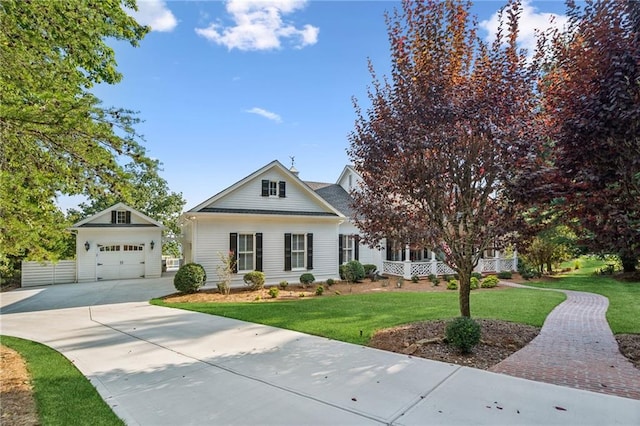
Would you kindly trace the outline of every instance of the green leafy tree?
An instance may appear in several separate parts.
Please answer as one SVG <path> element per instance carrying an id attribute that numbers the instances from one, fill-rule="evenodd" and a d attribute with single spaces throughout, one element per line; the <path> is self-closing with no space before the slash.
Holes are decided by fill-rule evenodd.
<path id="1" fill-rule="evenodd" d="M 136 47 L 148 30 L 125 13 L 124 7 L 136 9 L 135 1 L 24 1 L 0 0 L 0 63 L 2 67 L 0 74 L 0 222 L 0 259 L 14 258 L 54 259 L 62 254 L 56 247 L 65 227 L 69 225 L 55 204 L 56 197 L 62 194 L 98 196 L 106 192 L 125 193 L 127 184 L 126 172 L 120 165 L 129 160 L 140 166 L 151 164 L 134 129 L 137 119 L 130 111 L 102 106 L 100 100 L 89 91 L 97 83 L 115 84 L 123 77 L 117 72 L 114 52 L 104 41 L 109 38 L 127 41 Z"/>
<path id="2" fill-rule="evenodd" d="M 504 182 L 508 179 L 513 159 L 511 146 L 523 136 L 534 112 L 533 73 L 527 69 L 525 54 L 517 49 L 516 42 L 521 5 L 514 1 L 503 10 L 501 28 L 492 44 L 488 45 L 477 37 L 477 22 L 470 14 L 471 3 L 463 1 L 406 1 L 402 2 L 402 11 L 387 17 L 392 63 L 391 79 L 378 80 L 372 68 L 373 85 L 369 93 L 370 109 L 364 115 L 356 102 L 357 122 L 351 136 L 349 153 L 364 182 L 362 191 L 354 193 L 357 224 L 371 245 L 385 237 L 429 248 L 443 254 L 442 259 L 460 276 L 459 297 L 461 316 L 470 316 L 470 277 L 483 251 L 501 234 L 509 214 L 503 198 Z"/>
<path id="3" fill-rule="evenodd" d="M 567 260 L 571 259 L 576 252 L 576 236 L 568 226 L 563 225 L 559 225 L 542 231 L 528 241 L 522 248 L 522 254 L 528 263 L 536 267 L 540 274 L 545 273 L 545 268 L 548 273 L 553 273 L 553 266 Z"/>

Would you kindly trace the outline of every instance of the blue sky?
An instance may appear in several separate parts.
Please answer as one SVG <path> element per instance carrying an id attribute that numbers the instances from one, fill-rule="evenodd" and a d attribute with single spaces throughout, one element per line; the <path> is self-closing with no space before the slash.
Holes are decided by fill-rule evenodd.
<path id="1" fill-rule="evenodd" d="M 148 155 L 163 162 L 163 176 L 173 191 L 182 193 L 187 202 L 185 209 L 191 208 L 275 159 L 289 167 L 293 155 L 302 180 L 334 182 L 348 161 L 348 134 L 353 130 L 355 115 L 352 100 L 354 96 L 365 108 L 367 104 L 366 90 L 371 81 L 366 60 L 371 59 L 378 75 L 389 73 L 389 52 L 384 13 L 401 5 L 395 1 L 322 1 L 280 0 L 180 1 L 139 0 L 139 11 L 133 14 L 140 23 L 150 25 L 152 30 L 136 49 L 125 43 L 112 42 L 123 81 L 117 85 L 96 87 L 94 92 L 106 105 L 136 110 L 143 121 L 136 129 L 145 137 Z M 532 1 L 526 5 L 522 32 L 529 33 L 548 22 L 548 13 L 564 13 L 564 3 L 559 1 Z M 473 9 L 485 28 L 492 27 L 491 19 L 505 1 L 476 1 Z M 59 204 L 64 208 L 72 207 L 78 199 L 62 199 Z M 531 37 L 523 34 L 522 45 L 531 44 Z"/>

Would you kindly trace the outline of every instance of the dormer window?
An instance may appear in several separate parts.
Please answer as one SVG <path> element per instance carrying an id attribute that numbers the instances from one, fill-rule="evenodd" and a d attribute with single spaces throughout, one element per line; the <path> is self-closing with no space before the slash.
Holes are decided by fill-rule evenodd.
<path id="1" fill-rule="evenodd" d="M 262 188 L 261 195 L 264 197 L 278 197 L 282 198 L 286 197 L 286 181 L 273 181 L 264 179 L 266 180 L 262 180 Z"/>

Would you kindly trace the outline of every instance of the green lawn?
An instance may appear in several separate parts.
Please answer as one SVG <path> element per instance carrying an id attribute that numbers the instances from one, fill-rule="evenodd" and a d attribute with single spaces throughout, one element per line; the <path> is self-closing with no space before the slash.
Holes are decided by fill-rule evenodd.
<path id="1" fill-rule="evenodd" d="M 39 343 L 8 336 L 0 336 L 0 343 L 19 352 L 25 360 L 32 380 L 40 424 L 47 425 L 125 425 L 103 400 L 93 386 L 77 369 L 71 362 L 59 353 L 52 349 Z"/>
<path id="2" fill-rule="evenodd" d="M 386 293 L 334 296 L 265 303 L 182 303 L 166 304 L 160 299 L 151 300 L 153 304 L 178 308 L 222 316 L 289 329 L 342 341 L 366 345 L 376 330 L 413 322 L 451 318 L 459 315 L 458 292 L 431 292 L 429 293 Z M 472 315 L 477 318 L 498 319 L 541 326 L 549 312 L 566 298 L 562 293 L 520 289 L 502 289 L 492 291 L 472 292 L 471 297 Z"/>
<path id="3" fill-rule="evenodd" d="M 598 275 L 593 273 L 603 267 L 604 262 L 593 257 L 583 257 L 579 260 L 581 269 L 564 274 L 545 282 L 532 281 L 526 285 L 545 288 L 554 288 L 589 292 L 603 295 L 609 299 L 609 307 L 606 315 L 610 326 L 614 334 L 627 333 L 640 334 L 640 282 L 627 283 L 616 280 L 609 275 Z M 569 262 L 567 266 L 573 267 L 573 262 Z"/>

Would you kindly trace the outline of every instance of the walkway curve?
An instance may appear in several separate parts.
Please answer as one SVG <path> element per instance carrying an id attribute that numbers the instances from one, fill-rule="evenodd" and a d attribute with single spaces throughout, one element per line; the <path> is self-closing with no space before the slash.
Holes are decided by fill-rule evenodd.
<path id="1" fill-rule="evenodd" d="M 538 336 L 523 348 L 493 367 L 490 371 L 537 381 L 640 400 L 640 371 L 619 352 L 619 347 L 605 317 L 609 302 L 606 297 L 592 293 L 555 289 L 543 289 L 502 281 L 501 284 L 513 287 L 559 291 L 567 294 L 567 299 L 556 307 L 547 317 Z"/>

